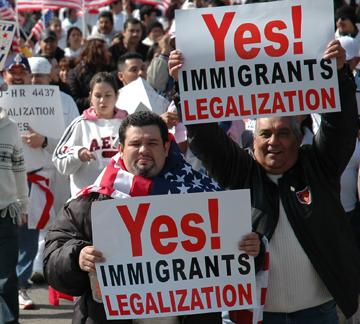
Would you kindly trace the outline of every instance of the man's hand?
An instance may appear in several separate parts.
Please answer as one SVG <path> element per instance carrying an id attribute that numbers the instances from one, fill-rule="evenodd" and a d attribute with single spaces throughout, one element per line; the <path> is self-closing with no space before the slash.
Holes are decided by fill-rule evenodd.
<path id="1" fill-rule="evenodd" d="M 88 162 L 92 160 L 96 160 L 96 159 L 92 152 L 91 152 L 86 148 L 81 148 L 78 153 L 79 159 L 83 162 Z"/>
<path id="2" fill-rule="evenodd" d="M 181 68 L 184 61 L 182 54 L 179 50 L 175 50 L 170 52 L 169 60 L 168 62 L 169 74 L 173 79 L 177 81 L 178 79 L 178 72 L 180 68 Z"/>
<path id="3" fill-rule="evenodd" d="M 167 125 L 168 129 L 170 129 L 174 126 L 176 126 L 179 121 L 178 118 L 178 114 L 174 112 L 169 112 L 169 111 L 160 115 L 160 117 L 164 120 Z"/>
<path id="4" fill-rule="evenodd" d="M 36 132 L 30 127 L 28 129 L 28 133 L 23 135 L 21 135 L 23 142 L 30 146 L 32 148 L 41 148 L 45 140 L 45 137 L 41 135 Z"/>
<path id="5" fill-rule="evenodd" d="M 346 62 L 346 54 L 345 50 L 341 47 L 339 40 L 332 40 L 328 45 L 324 53 L 323 58 L 324 59 L 331 59 L 336 58 L 337 65 L 337 69 L 339 70 L 343 68 L 343 67 Z"/>
<path id="6" fill-rule="evenodd" d="M 260 239 L 258 234 L 253 232 L 252 233 L 246 234 L 242 239 L 239 244 L 239 249 L 243 251 L 250 256 L 257 257 L 260 251 Z"/>
<path id="7" fill-rule="evenodd" d="M 101 252 L 96 250 L 94 246 L 86 246 L 80 251 L 79 260 L 79 265 L 81 270 L 88 272 L 96 272 L 95 263 L 104 262 L 105 260 Z"/>

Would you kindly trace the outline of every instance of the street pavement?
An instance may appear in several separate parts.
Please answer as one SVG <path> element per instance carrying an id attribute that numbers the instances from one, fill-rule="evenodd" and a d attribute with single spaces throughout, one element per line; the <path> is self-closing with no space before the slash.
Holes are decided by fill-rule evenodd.
<path id="1" fill-rule="evenodd" d="M 34 285 L 33 288 L 29 289 L 28 293 L 36 305 L 36 308 L 33 310 L 20 310 L 20 323 L 23 324 L 70 324 L 72 316 L 73 310 L 73 302 L 68 301 L 60 298 L 60 306 L 53 306 L 49 304 L 48 299 L 48 292 L 46 283 L 41 285 Z"/>

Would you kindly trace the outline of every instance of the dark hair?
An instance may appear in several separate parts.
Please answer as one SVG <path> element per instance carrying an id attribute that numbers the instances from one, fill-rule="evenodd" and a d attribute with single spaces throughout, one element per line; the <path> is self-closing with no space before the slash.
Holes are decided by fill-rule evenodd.
<path id="1" fill-rule="evenodd" d="M 141 22 L 142 21 L 144 21 L 145 15 L 146 15 L 150 16 L 153 12 L 157 13 L 157 11 L 155 7 L 150 5 L 145 5 L 141 7 L 139 11 L 140 15 Z"/>
<path id="2" fill-rule="evenodd" d="M 123 146 L 125 143 L 126 133 L 127 129 L 131 126 L 138 127 L 149 126 L 153 125 L 158 126 L 161 136 L 164 145 L 168 140 L 168 129 L 166 124 L 160 116 L 150 111 L 139 111 L 129 115 L 123 120 L 119 129 L 119 141 Z"/>
<path id="3" fill-rule="evenodd" d="M 113 89 L 116 94 L 117 94 L 117 84 L 115 78 L 111 73 L 107 72 L 98 72 L 100 73 L 96 73 L 92 78 L 90 82 L 90 93 L 92 92 L 95 85 L 99 83 L 106 83 L 110 85 Z"/>
<path id="4" fill-rule="evenodd" d="M 108 69 L 109 62 L 106 62 L 104 56 L 105 55 L 104 51 L 108 51 L 106 41 L 98 39 L 93 39 L 86 41 L 83 49 L 78 59 L 81 63 L 79 67 L 81 71 L 86 68 L 90 68 L 96 71 L 103 71 Z"/>
<path id="5" fill-rule="evenodd" d="M 139 60 L 143 61 L 143 56 L 136 52 L 127 52 L 119 57 L 117 64 L 117 68 L 118 72 L 122 71 L 126 60 L 133 59 L 141 59 Z"/>
<path id="6" fill-rule="evenodd" d="M 106 18 L 110 20 L 112 24 L 114 23 L 113 20 L 113 15 L 111 11 L 104 11 L 100 12 L 100 13 L 98 17 L 98 22 L 100 19 L 101 18 Z"/>
<path id="7" fill-rule="evenodd" d="M 81 29 L 75 26 L 71 27 L 70 27 L 67 32 L 66 42 L 68 47 L 70 46 L 69 42 L 69 38 L 72 32 L 72 31 L 76 30 L 76 31 L 80 32 L 81 35 L 83 35 L 82 31 L 80 30 Z"/>
<path id="8" fill-rule="evenodd" d="M 127 19 L 124 24 L 124 28 L 122 29 L 126 30 L 129 24 L 135 25 L 140 24 L 142 27 L 142 25 L 141 21 L 136 18 L 132 17 L 131 17 Z"/>
<path id="9" fill-rule="evenodd" d="M 164 32 L 164 29 L 162 23 L 156 20 L 152 21 L 148 24 L 148 25 L 146 29 L 147 36 L 154 28 L 161 28 Z"/>

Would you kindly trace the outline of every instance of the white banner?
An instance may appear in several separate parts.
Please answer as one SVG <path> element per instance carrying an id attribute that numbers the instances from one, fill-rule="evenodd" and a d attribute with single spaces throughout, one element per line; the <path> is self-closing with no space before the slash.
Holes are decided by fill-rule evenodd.
<path id="1" fill-rule="evenodd" d="M 64 123 L 63 112 L 61 105 L 59 87 L 50 85 L 13 85 L 8 87 L 8 90 L 0 92 L 0 106 L 6 110 L 10 118 L 16 121 L 20 131 L 22 134 L 26 132 L 29 126 L 35 131 L 42 135 L 57 139 L 61 137 L 65 128 Z"/>
<path id="2" fill-rule="evenodd" d="M 191 124 L 277 115 L 293 115 L 341 111 L 338 92 L 336 62 L 321 59 L 328 43 L 334 38 L 333 0 L 286 0 L 265 3 L 176 11 L 176 46 L 182 51 L 185 61 L 179 75 L 179 85 L 183 120 L 184 124 Z"/>
<path id="3" fill-rule="evenodd" d="M 16 28 L 16 22 L 12 21 L 10 21 L 0 20 L 0 71 L 3 70 L 4 65 L 9 51 L 11 46 L 14 35 Z"/>
<path id="4" fill-rule="evenodd" d="M 202 313 L 251 308 L 256 307 L 256 298 L 255 275 L 253 259 L 237 248 L 242 236 L 251 232 L 251 223 L 250 194 L 249 190 L 235 190 L 230 191 L 176 195 L 136 197 L 119 200 L 109 200 L 93 203 L 92 210 L 93 241 L 96 248 L 104 254 L 106 262 L 96 264 L 98 278 L 107 319 L 120 319 L 143 318 Z"/>

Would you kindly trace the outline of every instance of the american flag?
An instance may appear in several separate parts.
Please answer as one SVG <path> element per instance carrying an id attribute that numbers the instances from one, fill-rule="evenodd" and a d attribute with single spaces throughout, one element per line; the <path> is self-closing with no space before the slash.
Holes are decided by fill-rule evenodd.
<path id="1" fill-rule="evenodd" d="M 0 19 L 5 20 L 15 20 L 16 16 L 16 14 L 14 10 L 8 2 L 7 0 L 0 0 Z"/>
<path id="2" fill-rule="evenodd" d="M 49 25 L 49 21 L 54 18 L 54 12 L 51 10 L 45 10 L 44 12 L 43 10 L 42 16 L 33 27 L 30 33 L 31 38 L 33 36 L 37 41 L 40 40 L 41 36 L 41 34 L 48 26 Z"/>
<path id="3" fill-rule="evenodd" d="M 140 4 L 150 5 L 154 6 L 159 9 L 163 11 L 164 11 L 170 6 L 171 0 L 136 0 L 133 2 Z"/>
<path id="4" fill-rule="evenodd" d="M 84 8 L 86 9 L 90 9 L 103 7 L 110 4 L 110 3 L 114 1 L 111 0 L 84 0 Z"/>
<path id="5" fill-rule="evenodd" d="M 113 198 L 122 198 L 130 196 L 161 195 L 159 194 L 180 194 L 200 192 L 220 191 L 221 189 L 217 182 L 205 175 L 192 169 L 191 165 L 186 162 L 181 155 L 175 143 L 172 142 L 166 163 L 160 175 L 151 179 L 131 174 L 126 170 L 122 159 L 119 154 L 115 155 L 99 176 L 93 185 L 87 187 L 81 190 L 76 196 L 87 195 L 93 192 L 97 192 L 103 194 L 111 196 Z"/>
<path id="6" fill-rule="evenodd" d="M 53 10 L 63 8 L 61 7 L 68 8 L 81 9 L 82 7 L 82 0 L 18 0 L 17 3 L 17 10 L 20 11 L 34 11 L 46 9 L 50 9 Z"/>
<path id="7" fill-rule="evenodd" d="M 30 35 L 30 37 L 34 37 L 38 42 L 41 38 L 41 34 L 45 29 L 45 25 L 41 17 L 33 27 L 31 30 Z"/>

